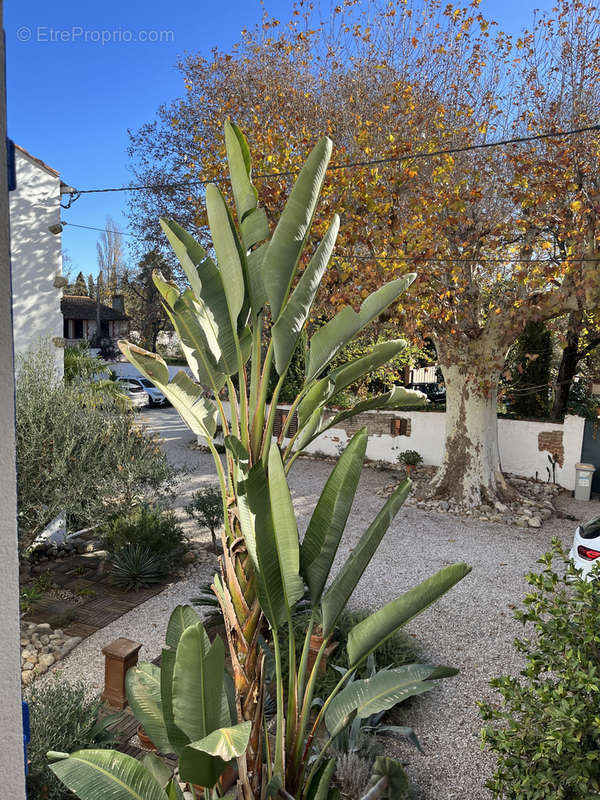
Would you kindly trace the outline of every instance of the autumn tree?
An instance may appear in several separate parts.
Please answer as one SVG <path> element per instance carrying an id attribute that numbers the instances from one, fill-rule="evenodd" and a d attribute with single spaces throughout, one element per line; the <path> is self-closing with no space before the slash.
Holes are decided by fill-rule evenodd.
<path id="1" fill-rule="evenodd" d="M 416 9 L 404 3 L 372 4 L 363 12 L 350 0 L 320 24 L 297 11 L 288 26 L 268 19 L 229 53 L 215 52 L 209 60 L 191 54 L 180 65 L 185 87 L 185 96 L 160 109 L 156 120 L 132 135 L 131 149 L 137 181 L 149 189 L 135 194 L 131 210 L 132 222 L 144 240 L 161 246 L 156 219 L 167 213 L 208 243 L 201 205 L 204 180 L 223 178 L 223 154 L 219 134 L 224 117 L 233 117 L 251 140 L 262 203 L 271 221 L 280 213 L 292 174 L 319 134 L 328 133 L 336 144 L 335 158 L 323 193 L 325 212 L 338 211 L 342 219 L 336 262 L 328 275 L 319 311 L 330 314 L 349 301 L 357 306 L 372 289 L 400 273 L 416 270 L 419 277 L 412 292 L 392 314 L 402 329 L 434 342 L 447 387 L 446 457 L 432 487 L 437 494 L 469 505 L 512 496 L 502 474 L 498 447 L 496 405 L 498 381 L 509 347 L 529 324 L 595 304 L 598 134 L 590 133 L 486 149 L 491 140 L 590 126 L 598 117 L 598 11 L 592 6 L 561 0 L 554 15 L 541 15 L 532 31 L 514 42 L 479 12 L 477 2 L 465 7 L 444 6 L 433 0 Z"/>

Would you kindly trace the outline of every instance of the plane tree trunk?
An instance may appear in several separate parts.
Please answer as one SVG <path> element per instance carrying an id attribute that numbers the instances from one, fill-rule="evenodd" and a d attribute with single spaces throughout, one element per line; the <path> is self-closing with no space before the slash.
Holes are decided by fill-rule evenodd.
<path id="1" fill-rule="evenodd" d="M 446 420 L 445 458 L 432 484 L 431 491 L 436 498 L 450 500 L 467 507 L 511 499 L 511 494 L 502 474 L 498 441 L 497 414 L 497 387 L 505 355 L 503 347 L 484 336 L 460 344 L 437 341 L 436 346 L 440 365 L 445 379 L 447 408 Z"/>

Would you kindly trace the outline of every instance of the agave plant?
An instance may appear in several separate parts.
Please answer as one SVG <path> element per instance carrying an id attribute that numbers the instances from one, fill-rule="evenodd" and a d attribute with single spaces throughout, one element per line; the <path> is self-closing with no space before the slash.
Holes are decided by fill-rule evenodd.
<path id="1" fill-rule="evenodd" d="M 164 558 L 161 554 L 153 553 L 151 549 L 139 543 L 132 543 L 124 546 L 114 554 L 109 563 L 109 569 L 113 582 L 118 586 L 128 591 L 136 591 L 161 582 L 165 577 L 167 571 Z"/>
<path id="2" fill-rule="evenodd" d="M 360 430 L 349 442 L 324 487 L 302 542 L 299 536 L 287 480 L 288 471 L 300 453 L 324 431 L 361 412 L 376 408 L 421 407 L 425 396 L 399 388 L 334 414 L 325 414 L 328 400 L 365 374 L 389 361 L 406 345 L 403 339 L 377 344 L 368 355 L 330 370 L 332 359 L 411 285 L 413 274 L 386 283 L 363 302 L 358 312 L 347 306 L 311 335 L 307 345 L 305 378 L 276 440 L 273 434 L 277 403 L 297 342 L 306 329 L 310 312 L 333 249 L 339 226 L 337 214 L 310 259 L 304 253 L 331 152 L 331 140 L 323 138 L 308 157 L 272 235 L 251 179 L 250 155 L 246 141 L 237 127 L 227 122 L 225 136 L 237 222 L 216 185 L 206 187 L 206 207 L 216 261 L 173 220 L 161 223 L 190 283 L 184 292 L 157 273 L 153 275 L 196 381 L 181 371 L 171 379 L 163 359 L 124 341 L 120 348 L 133 365 L 162 391 L 196 435 L 204 438 L 214 458 L 224 509 L 223 556 L 212 586 L 222 609 L 233 676 L 236 721 L 248 734 L 246 746 L 236 755 L 238 776 L 235 798 L 253 800 L 276 795 L 299 800 L 327 800 L 334 759 L 327 759 L 330 742 L 356 717 L 368 717 L 432 686 L 434 680 L 454 673 L 454 669 L 414 664 L 350 683 L 357 668 L 404 623 L 422 611 L 470 571 L 466 564 L 451 565 L 357 624 L 348 636 L 349 669 L 315 716 L 311 716 L 315 683 L 321 659 L 331 640 L 338 619 L 411 487 L 408 479 L 396 487 L 337 574 L 330 580 L 334 560 L 353 502 L 367 448 L 367 430 Z M 274 740 L 264 732 L 264 636 L 272 647 L 276 670 L 276 720 Z M 313 610 L 299 662 L 290 618 L 307 585 Z M 402 769 L 383 760 L 369 797 L 384 797 Z M 323 644 L 312 669 L 307 668 L 310 638 L 317 615 L 323 627 Z M 228 453 L 223 465 L 213 440 L 219 419 Z M 171 714 L 165 692 L 175 692 L 164 679 L 164 662 L 160 682 L 165 720 Z M 202 685 L 196 677 L 185 684 L 192 704 Z M 266 397 L 273 366 L 279 376 L 270 403 Z M 285 645 L 289 653 L 288 675 L 282 675 L 281 652 Z M 297 415 L 297 431 L 288 436 L 292 415 Z M 212 390 L 212 399 L 206 399 L 204 386 Z"/>

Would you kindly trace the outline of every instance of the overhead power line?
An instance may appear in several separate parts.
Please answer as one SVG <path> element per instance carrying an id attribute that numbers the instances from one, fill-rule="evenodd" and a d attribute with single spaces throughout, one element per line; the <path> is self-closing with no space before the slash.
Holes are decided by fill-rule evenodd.
<path id="1" fill-rule="evenodd" d="M 594 131 L 600 131 L 600 123 L 584 127 L 543 133 L 469 145 L 458 146 L 427 152 L 408 153 L 398 156 L 389 156 L 329 165 L 328 170 L 335 171 L 358 167 L 373 167 L 389 163 L 399 163 L 416 160 L 424 160 L 444 155 L 452 155 L 461 153 L 551 139 L 568 137 Z M 228 179 L 217 177 L 168 183 L 74 190 L 71 202 L 83 194 L 126 192 L 182 188 L 206 185 L 210 183 L 222 182 Z M 253 180 L 265 180 L 293 176 L 299 173 L 299 169 L 290 170 L 260 174 L 253 176 Z"/>

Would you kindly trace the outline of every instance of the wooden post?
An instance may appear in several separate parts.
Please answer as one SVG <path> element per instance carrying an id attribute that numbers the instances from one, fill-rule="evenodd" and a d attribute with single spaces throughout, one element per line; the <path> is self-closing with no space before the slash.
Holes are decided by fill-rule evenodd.
<path id="1" fill-rule="evenodd" d="M 139 651 L 143 644 L 125 638 L 118 638 L 103 648 L 102 652 L 105 656 L 105 684 L 102 699 L 111 706 L 122 709 L 128 704 L 125 690 L 125 677 L 128 670 L 137 664 Z"/>

